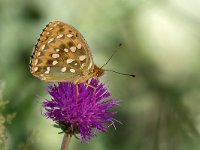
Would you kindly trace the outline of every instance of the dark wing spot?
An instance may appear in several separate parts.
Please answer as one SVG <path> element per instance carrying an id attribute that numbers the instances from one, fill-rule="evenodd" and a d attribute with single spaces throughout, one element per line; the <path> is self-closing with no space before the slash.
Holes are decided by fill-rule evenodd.
<path id="1" fill-rule="evenodd" d="M 59 31 L 62 32 L 66 29 L 63 28 L 60 28 Z"/>
<path id="2" fill-rule="evenodd" d="M 53 60 L 47 60 L 46 64 L 50 66 L 52 65 Z"/>
<path id="3" fill-rule="evenodd" d="M 62 44 L 58 47 L 61 49 L 67 48 L 66 47 L 66 45 L 64 44 Z"/>
<path id="4" fill-rule="evenodd" d="M 75 45 L 71 42 L 69 42 L 67 43 L 69 47 L 71 47 Z"/>

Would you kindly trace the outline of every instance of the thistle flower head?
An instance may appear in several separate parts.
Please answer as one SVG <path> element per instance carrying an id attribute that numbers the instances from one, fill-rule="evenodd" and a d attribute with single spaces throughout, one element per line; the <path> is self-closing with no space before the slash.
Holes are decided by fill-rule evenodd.
<path id="1" fill-rule="evenodd" d="M 105 86 L 96 79 L 91 79 L 87 84 L 83 83 L 76 85 L 71 82 L 64 82 L 48 86 L 48 91 L 51 96 L 51 100 L 46 100 L 43 102 L 43 106 L 46 111 L 45 114 L 46 117 L 51 119 L 56 122 L 63 131 L 69 134 L 74 135 L 80 133 L 83 141 L 87 141 L 91 139 L 94 135 L 95 128 L 98 131 L 105 132 L 107 129 L 109 124 L 114 126 L 114 122 L 116 121 L 113 117 L 116 112 L 109 109 L 118 104 L 119 102 L 110 98 L 111 94 L 110 94 Z"/>

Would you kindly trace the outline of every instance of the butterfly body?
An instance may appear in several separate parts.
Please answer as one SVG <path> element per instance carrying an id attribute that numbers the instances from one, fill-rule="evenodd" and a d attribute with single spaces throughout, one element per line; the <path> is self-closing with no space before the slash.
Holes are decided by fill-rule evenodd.
<path id="1" fill-rule="evenodd" d="M 73 27 L 69 25 L 59 21 L 55 21 L 49 23 L 43 30 L 34 48 L 33 53 L 30 60 L 30 70 L 33 75 L 45 81 L 50 82 L 62 82 L 69 81 L 73 82 L 77 84 L 85 81 L 93 77 L 98 77 L 105 73 L 103 69 L 95 65 L 93 62 L 91 51 L 85 40 L 79 31 Z"/>

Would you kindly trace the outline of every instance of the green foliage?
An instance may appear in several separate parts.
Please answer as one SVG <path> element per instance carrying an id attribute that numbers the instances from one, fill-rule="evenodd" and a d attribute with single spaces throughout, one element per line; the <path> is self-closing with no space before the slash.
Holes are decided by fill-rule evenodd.
<path id="1" fill-rule="evenodd" d="M 24 142 L 20 144 L 18 144 L 17 149 L 18 150 L 34 150 L 34 144 L 36 144 L 36 139 L 38 135 L 37 132 L 33 131 L 33 132 L 29 134 L 25 141 L 26 142 Z"/>
<path id="2" fill-rule="evenodd" d="M 13 113 L 7 114 L 3 113 L 4 109 L 6 109 L 6 105 L 10 102 L 6 101 L 4 101 L 3 96 L 4 87 L 4 83 L 2 82 L 0 82 L 0 147 L 2 150 L 6 150 L 7 149 L 6 142 L 7 138 L 8 140 L 7 135 L 7 130 L 6 126 L 7 124 L 11 124 L 13 119 L 15 118 L 16 114 L 17 113 Z"/>

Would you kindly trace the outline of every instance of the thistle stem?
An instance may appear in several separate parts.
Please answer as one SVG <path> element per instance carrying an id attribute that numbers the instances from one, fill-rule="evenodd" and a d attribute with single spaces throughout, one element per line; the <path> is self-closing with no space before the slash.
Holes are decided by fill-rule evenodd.
<path id="1" fill-rule="evenodd" d="M 65 133 L 63 139 L 62 143 L 61 148 L 60 150 L 68 150 L 69 145 L 71 137 L 71 135 Z"/>

